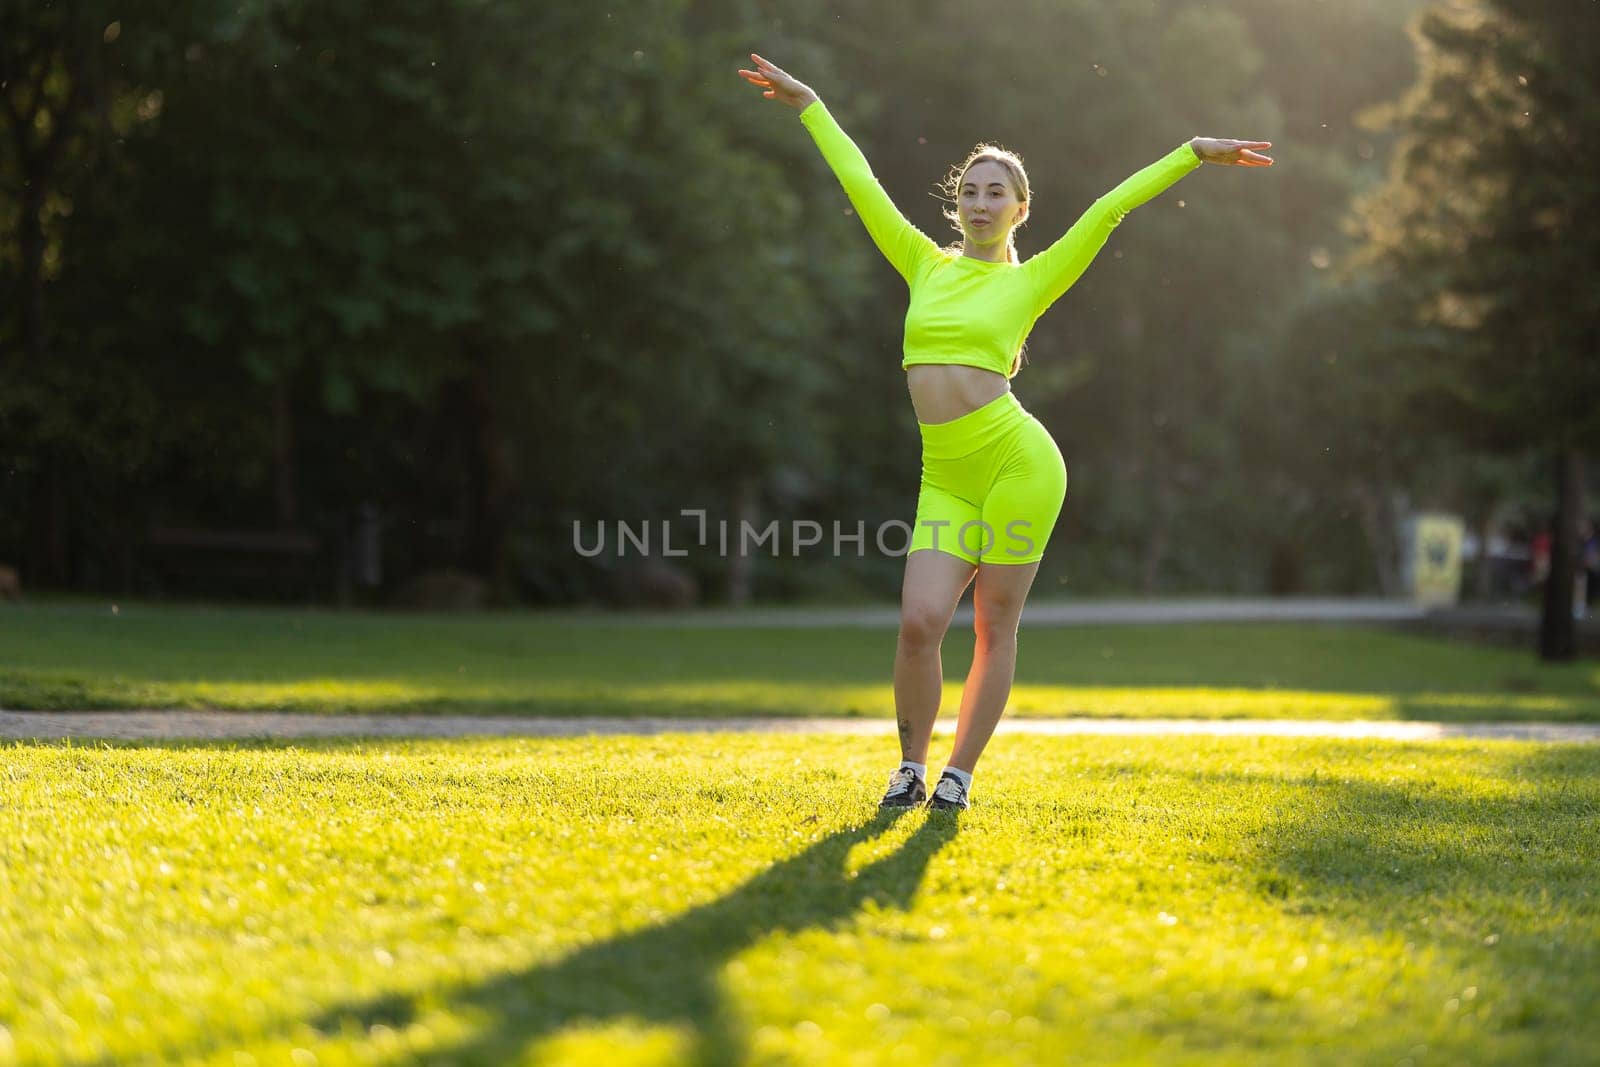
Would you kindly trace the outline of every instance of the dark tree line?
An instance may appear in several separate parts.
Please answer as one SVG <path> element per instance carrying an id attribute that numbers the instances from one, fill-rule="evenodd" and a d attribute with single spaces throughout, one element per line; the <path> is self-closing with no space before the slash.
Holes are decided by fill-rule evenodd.
<path id="1" fill-rule="evenodd" d="M 1522 456 L 1552 416 L 1505 389 L 1537 389 L 1518 360 L 1501 367 L 1517 384 L 1494 386 L 1492 353 L 1509 336 L 1572 352 L 1578 294 L 1542 286 L 1548 312 L 1536 325 L 1513 295 L 1533 274 L 1484 269 L 1480 280 L 1506 311 L 1455 333 L 1395 310 L 1450 291 L 1472 306 L 1449 249 L 1422 267 L 1379 247 L 1422 205 L 1441 211 L 1419 147 L 1462 135 L 1418 122 L 1417 94 L 1443 90 L 1402 26 L 1417 4 L 1016 2 L 1000 18 L 973 20 L 967 5 L 822 4 L 782 13 L 739 0 L 635 0 L 598 7 L 437 0 L 128 4 L 0 1 L 0 91 L 8 137 L 0 154 L 0 268 L 9 298 L 0 343 L 0 558 L 15 558 L 35 588 L 137 589 L 140 545 L 155 526 L 299 531 L 336 547 L 363 503 L 383 514 L 385 582 L 448 565 L 484 576 L 504 601 L 559 602 L 596 596 L 616 564 L 572 552 L 572 521 L 670 519 L 690 507 L 727 519 L 903 520 L 915 502 L 916 434 L 897 361 L 904 285 L 876 256 L 794 114 L 743 91 L 733 69 L 756 48 L 817 87 L 912 221 L 948 242 L 933 184 L 976 140 L 998 140 L 1027 159 L 1037 204 L 1018 245 L 1037 252 L 1114 182 L 1194 134 L 1273 139 L 1281 166 L 1249 175 L 1206 167 L 1129 219 L 1081 282 L 1038 324 L 1016 389 L 1061 441 L 1073 480 L 1041 585 L 1072 590 L 1361 591 L 1392 585 L 1395 522 L 1405 502 L 1491 512 L 1517 475 L 1494 455 Z M 682 561 L 713 595 L 887 592 L 897 587 L 898 559 L 726 559 L 704 554 Z M 1492 226 L 1528 213 L 1482 186 L 1478 263 L 1544 253 Z M 1572 89 L 1586 55 L 1548 51 L 1523 94 Z M 1545 193 L 1513 180 L 1521 195 L 1582 202 L 1570 159 L 1549 157 Z M 1387 126 L 1356 120 L 1421 78 Z M 1483 153 L 1485 167 L 1521 165 L 1530 146 L 1511 142 Z M 1439 407 L 1434 371 L 1473 393 L 1462 408 Z M 1525 4 L 1493 25 L 1571 17 Z M 1593 446 L 1572 421 L 1571 455 Z M 1486 414 L 1489 396 L 1525 419 Z M 1450 21 L 1430 13 L 1416 42 Z M 1552 154 L 1574 149 L 1543 127 Z"/>

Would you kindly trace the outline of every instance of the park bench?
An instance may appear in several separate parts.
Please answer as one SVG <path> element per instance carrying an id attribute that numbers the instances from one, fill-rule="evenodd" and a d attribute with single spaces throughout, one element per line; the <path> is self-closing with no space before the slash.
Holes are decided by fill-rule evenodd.
<path id="1" fill-rule="evenodd" d="M 309 581 L 314 575 L 312 564 L 319 554 L 318 541 L 307 532 L 294 530 L 235 530 L 156 525 L 146 529 L 140 569 L 147 582 L 154 583 L 153 593 L 182 592 L 209 594 L 280 594 L 303 595 L 309 592 Z"/>

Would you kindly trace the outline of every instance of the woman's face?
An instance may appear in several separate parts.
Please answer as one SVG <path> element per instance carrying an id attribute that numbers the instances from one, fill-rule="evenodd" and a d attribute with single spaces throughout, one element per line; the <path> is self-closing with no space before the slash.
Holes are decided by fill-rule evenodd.
<path id="1" fill-rule="evenodd" d="M 1006 240 L 1013 226 L 1027 215 L 1028 204 L 1017 199 L 1007 167 L 997 162 L 983 160 L 969 167 L 958 190 L 958 212 L 964 235 L 973 245 L 985 245 Z"/>

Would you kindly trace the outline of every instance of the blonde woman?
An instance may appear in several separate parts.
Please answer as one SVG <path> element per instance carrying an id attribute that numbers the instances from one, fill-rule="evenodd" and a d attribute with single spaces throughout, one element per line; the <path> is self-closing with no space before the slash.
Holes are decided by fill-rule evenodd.
<path id="1" fill-rule="evenodd" d="M 882 807 L 968 808 L 974 769 L 1004 710 L 1014 678 L 1019 617 L 1064 499 L 1067 477 L 1062 455 L 1046 429 L 1019 404 L 1010 388 L 1031 326 L 1081 275 L 1125 215 L 1204 163 L 1269 167 L 1268 142 L 1194 138 L 1130 177 L 1095 202 L 1059 240 L 1024 263 L 1016 253 L 1014 231 L 1029 215 L 1029 185 L 1019 157 L 998 147 L 980 144 L 944 184 L 955 206 L 948 214 L 962 241 L 943 250 L 901 215 L 874 176 L 866 160 L 812 89 L 753 52 L 754 69 L 737 72 L 773 101 L 795 107 L 875 244 L 909 285 L 903 365 L 922 440 L 922 473 L 916 515 L 904 573 L 894 683 L 902 763 L 892 774 Z M 939 649 L 961 595 L 974 577 L 976 649 L 963 692 L 953 752 L 930 798 L 925 782 L 927 753 L 944 686 Z"/>

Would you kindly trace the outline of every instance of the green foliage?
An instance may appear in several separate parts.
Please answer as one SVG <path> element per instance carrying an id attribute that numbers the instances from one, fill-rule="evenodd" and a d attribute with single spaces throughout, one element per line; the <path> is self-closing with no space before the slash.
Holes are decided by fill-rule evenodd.
<path id="1" fill-rule="evenodd" d="M 770 53 L 821 91 L 909 217 L 942 242 L 952 236 L 929 192 L 976 140 L 1005 142 L 1028 159 L 1037 207 L 1020 240 L 1024 255 L 1041 249 L 1119 178 L 1195 133 L 1278 140 L 1281 163 L 1268 173 L 1206 168 L 1128 220 L 1080 284 L 1037 324 L 1017 391 L 1060 440 L 1074 482 L 1043 586 L 1260 589 L 1268 551 L 1285 537 L 1325 546 L 1313 584 L 1360 589 L 1353 527 L 1334 510 L 1281 523 L 1300 497 L 1333 500 L 1352 473 L 1301 462 L 1292 480 L 1258 447 L 1282 407 L 1241 402 L 1258 391 L 1294 396 L 1299 349 L 1286 308 L 1316 285 L 1348 194 L 1377 173 L 1384 141 L 1347 120 L 1403 83 L 1409 58 L 1398 28 L 1408 4 L 1310 5 L 1290 17 L 1276 4 L 1019 4 L 1004 18 L 973 20 L 970 5 L 823 5 L 774 15 L 744 0 L 572 6 L 409 0 L 382 7 L 279 0 L 223 5 L 197 1 L 122 21 L 103 139 L 73 156 L 70 214 L 54 219 L 60 266 L 46 293 L 56 360 L 8 370 L 0 427 L 12 454 L 60 453 L 56 476 L 22 461 L 4 472 L 20 498 L 57 479 L 84 554 L 108 562 L 152 514 L 231 526 L 283 522 L 285 493 L 325 536 L 359 499 L 383 501 L 392 575 L 449 562 L 494 570 L 522 595 L 551 600 L 591 596 L 607 576 L 569 551 L 573 519 L 662 519 L 694 506 L 732 520 L 738 485 L 753 482 L 761 518 L 908 520 L 915 500 L 916 434 L 898 365 L 905 286 L 876 256 L 794 115 L 748 91 L 732 73 L 751 49 Z M 19 555 L 44 529 L 12 510 L 0 554 Z M 861 580 L 893 593 L 898 561 L 865 561 Z M 805 580 L 758 565 L 758 589 L 806 588 Z M 694 564 L 714 589 L 726 561 Z"/>
<path id="2" fill-rule="evenodd" d="M 1560 4 L 1503 3 L 1430 7 L 1411 27 L 1423 67 L 1417 84 L 1397 105 L 1374 112 L 1371 121 L 1403 132 L 1389 181 L 1362 202 L 1357 219 L 1366 245 L 1364 259 L 1396 293 L 1397 316 L 1427 324 L 1449 340 L 1410 353 L 1419 394 L 1437 410 L 1439 425 L 1502 450 L 1554 444 L 1593 446 L 1600 441 L 1600 413 L 1591 399 L 1600 392 L 1600 371 L 1592 355 L 1600 304 L 1589 276 L 1600 250 L 1600 228 L 1592 210 L 1600 161 L 1593 138 L 1585 134 L 1600 113 L 1600 67 L 1594 60 L 1595 17 L 1591 11 Z"/>

